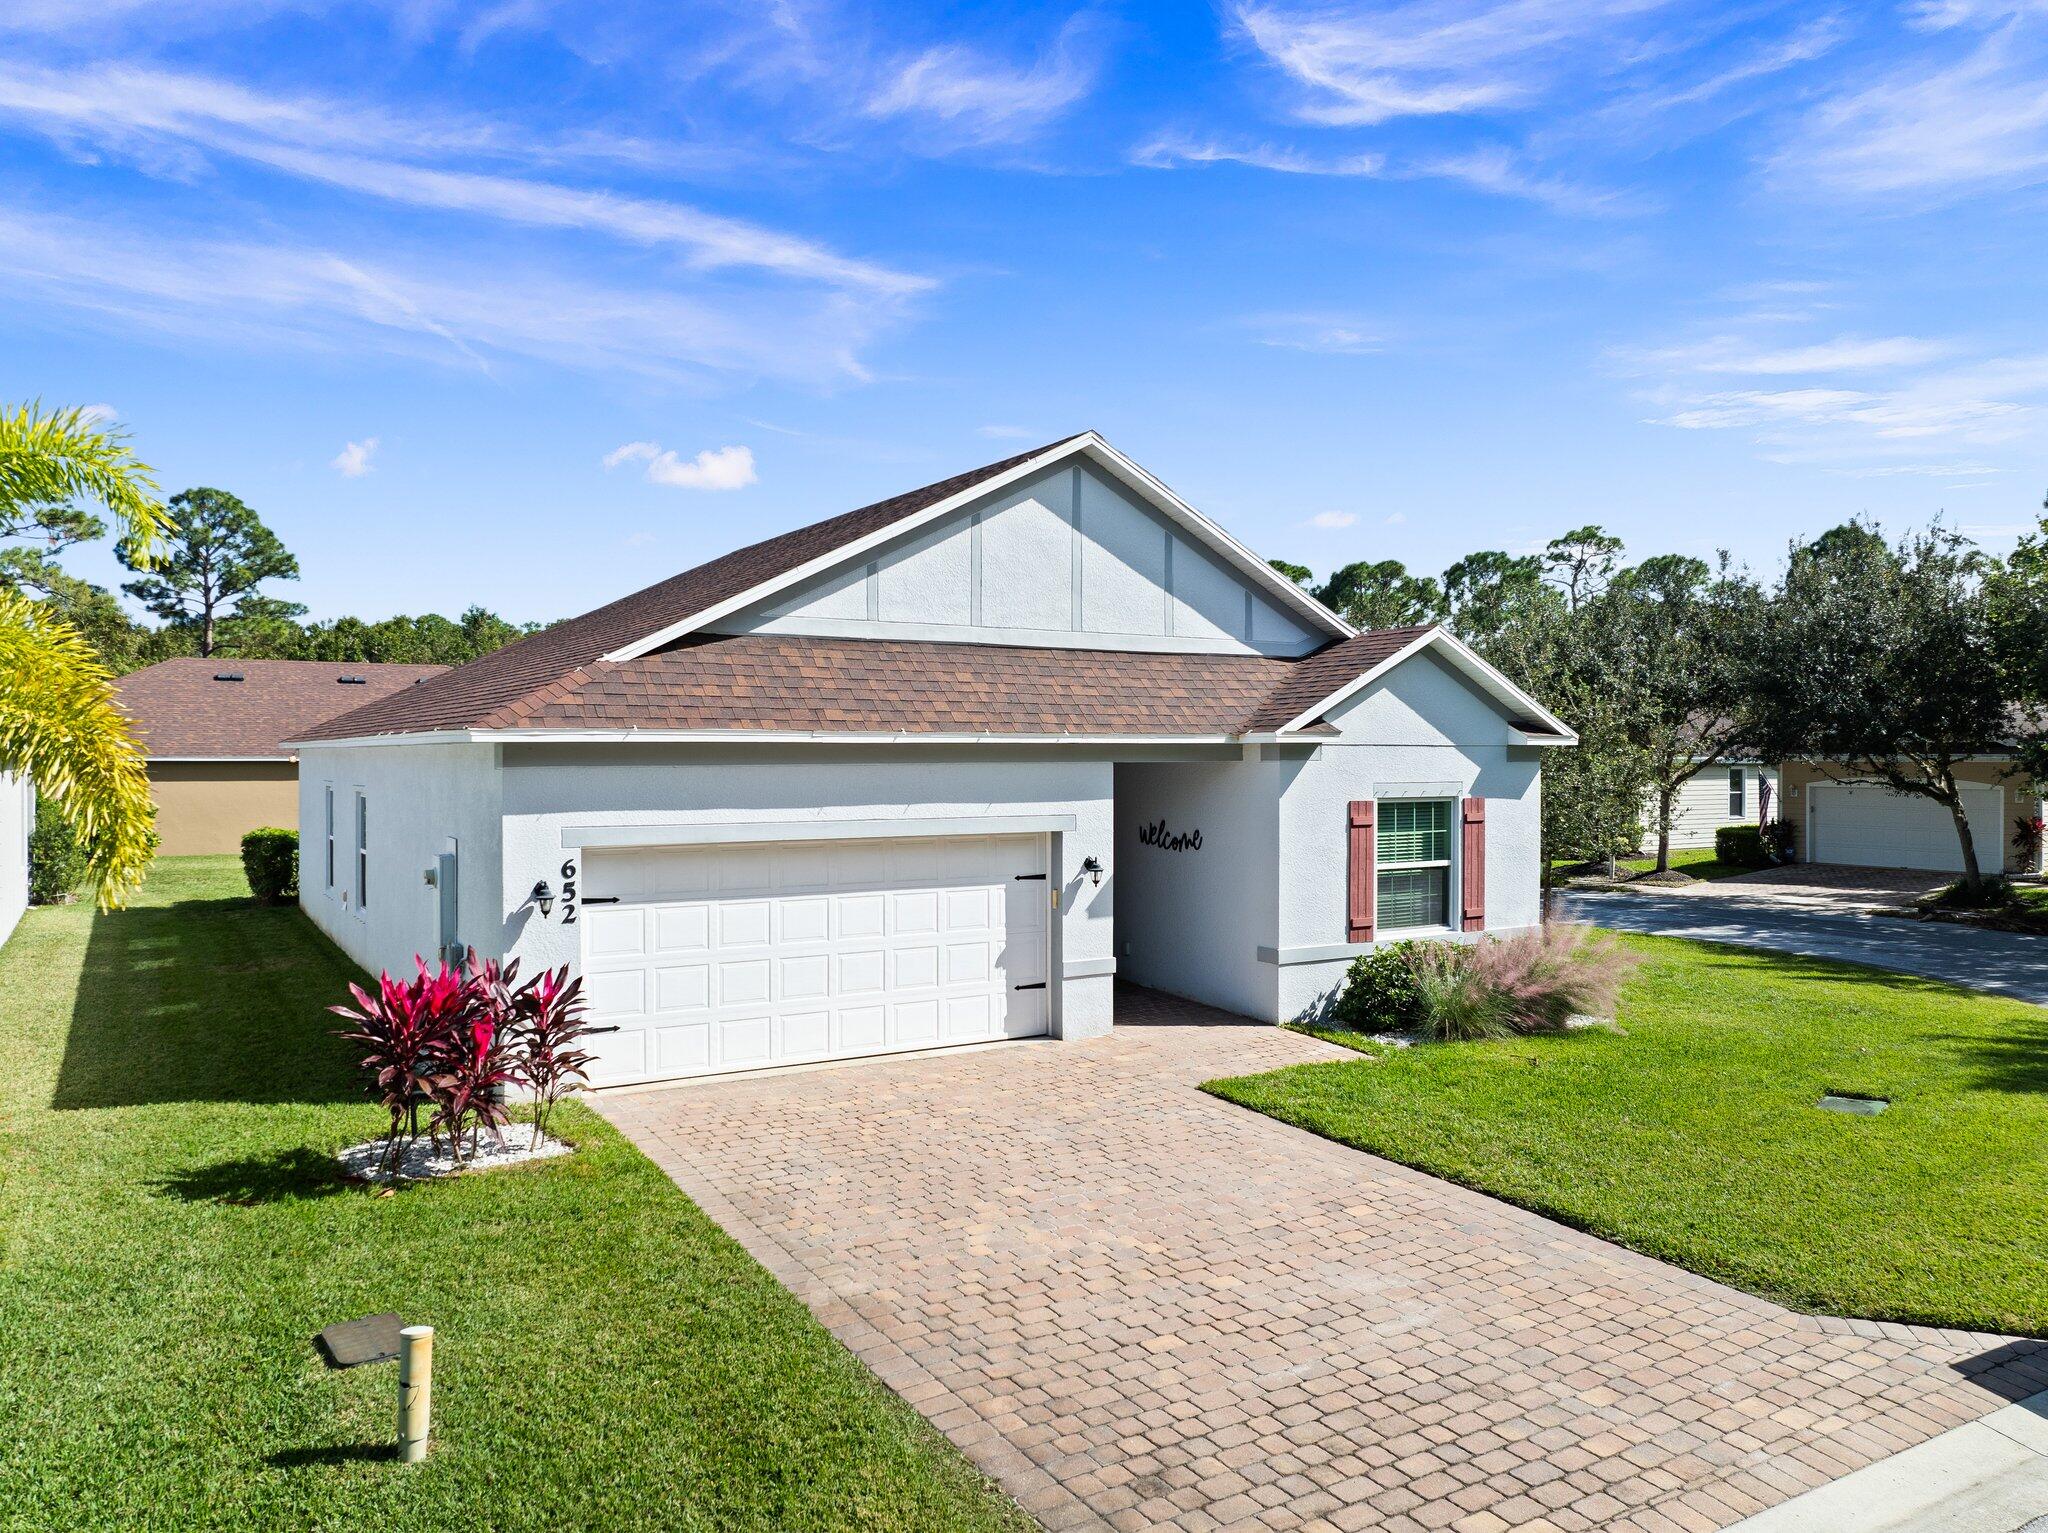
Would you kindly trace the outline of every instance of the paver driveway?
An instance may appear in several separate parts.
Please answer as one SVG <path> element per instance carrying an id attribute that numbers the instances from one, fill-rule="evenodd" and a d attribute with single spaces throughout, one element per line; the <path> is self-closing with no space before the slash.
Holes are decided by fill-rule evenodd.
<path id="1" fill-rule="evenodd" d="M 1711 1529 L 2048 1385 L 2040 1349 L 2001 1338 L 1802 1317 L 1420 1173 L 1341 1147 L 1199 1093 L 1202 1079 L 1348 1055 L 1308 1038 L 1138 991 L 1120 997 L 1118 1032 L 1093 1043 L 1033 1043 L 600 1098 L 597 1104 L 872 1366 L 1051 1528 Z"/>

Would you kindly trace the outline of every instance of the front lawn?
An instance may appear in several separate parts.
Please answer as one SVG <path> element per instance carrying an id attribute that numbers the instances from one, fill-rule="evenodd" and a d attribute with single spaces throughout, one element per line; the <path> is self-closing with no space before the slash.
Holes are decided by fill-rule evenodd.
<path id="1" fill-rule="evenodd" d="M 1857 966 L 1671 939 L 1627 937 L 1648 960 L 1621 1000 L 1622 1035 L 1593 1031 L 1548 1038 L 1375 1050 L 1368 1057 L 1209 1083 L 1212 1093 L 1340 1141 L 1480 1189 L 1758 1294 L 1817 1312 L 2048 1336 L 2048 1010 Z M 1879 1117 L 1842 1116 L 1814 1106 L 1822 1092 L 1888 1097 L 1893 1105 Z"/>
<path id="2" fill-rule="evenodd" d="M 1713 847 L 1673 848 L 1669 857 L 1670 869 L 1697 880 L 1717 880 L 1757 871 L 1753 868 L 1719 861 Z M 1653 856 L 1617 859 L 1616 872 L 1625 876 L 1641 876 L 1656 868 Z M 1566 860 L 1554 864 L 1556 871 L 1565 876 L 1605 875 L 1605 864 L 1589 864 L 1575 860 Z"/>
<path id="3" fill-rule="evenodd" d="M 163 860 L 133 910 L 105 917 L 80 907 L 31 912 L 0 959 L 0 1527 L 291 1527 L 342 1529 L 781 1528 L 1024 1529 L 1025 1518 L 597 1115 L 572 1105 L 560 1122 L 580 1150 L 564 1160 L 375 1196 L 334 1179 L 330 1152 L 379 1131 L 381 1114 L 360 1100 L 322 1004 L 340 998 L 351 967 L 295 910 L 254 907 L 234 858 Z M 385 1457 L 396 1419 L 391 1366 L 327 1373 L 308 1343 L 321 1325 L 386 1309 L 436 1326 L 436 1453 L 408 1469 Z"/>

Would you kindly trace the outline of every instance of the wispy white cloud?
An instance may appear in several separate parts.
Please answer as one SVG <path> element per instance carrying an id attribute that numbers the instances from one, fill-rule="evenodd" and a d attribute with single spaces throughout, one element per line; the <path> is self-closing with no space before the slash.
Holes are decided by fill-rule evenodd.
<path id="1" fill-rule="evenodd" d="M 1321 156 L 1294 148 L 1263 143 L 1232 143 L 1222 140 L 1169 133 L 1158 135 L 1132 151 L 1131 162 L 1148 168 L 1170 169 L 1186 165 L 1230 163 L 1294 175 L 1345 177 L 1380 177 L 1386 172 L 1386 155 L 1376 152 Z"/>
<path id="2" fill-rule="evenodd" d="M 118 412 L 110 403 L 99 402 L 84 406 L 78 411 L 82 422 L 89 426 L 99 426 L 111 423 L 118 419 Z"/>
<path id="3" fill-rule="evenodd" d="M 331 461 L 329 465 L 345 478 L 360 478 L 373 470 L 373 458 L 379 446 L 379 438 L 372 436 L 359 441 L 353 440 L 347 442 L 342 450 Z"/>
<path id="4" fill-rule="evenodd" d="M 1799 345 L 1769 345 L 1738 335 L 1721 335 L 1699 342 L 1644 351 L 1616 353 L 1618 359 L 1639 369 L 1687 371 L 1764 376 L 1883 371 L 1929 363 L 1954 353 L 1955 343 L 1908 336 L 1865 338 L 1846 336 Z"/>
<path id="5" fill-rule="evenodd" d="M 1663 0 L 1504 0 L 1448 7 L 1433 0 L 1408 0 L 1394 5 L 1311 10 L 1283 4 L 1243 4 L 1234 13 L 1243 35 L 1298 88 L 1295 112 L 1305 120 L 1333 126 L 1371 126 L 1402 118 L 1490 113 L 1525 105 L 1552 89 L 1574 58 L 1615 47 L 1614 24 L 1657 9 Z"/>
<path id="6" fill-rule="evenodd" d="M 1001 440 L 1039 440 L 1043 434 L 1030 428 L 1013 425 L 989 424 L 977 428 L 977 435 L 985 438 Z"/>
<path id="7" fill-rule="evenodd" d="M 591 190 L 531 176 L 416 162 L 469 154 L 547 159 L 573 150 L 534 144 L 497 124 L 418 118 L 321 98 L 269 96 L 212 78 L 115 65 L 73 74 L 0 64 L 0 112 L 64 142 L 88 142 L 107 152 L 170 151 L 224 155 L 383 201 L 537 227 L 586 232 L 633 244 L 676 248 L 698 270 L 744 269 L 891 297 L 906 297 L 933 287 L 928 278 L 837 253 L 813 241 L 681 203 Z M 163 161 L 144 156 L 145 169 Z"/>
<path id="8" fill-rule="evenodd" d="M 919 118 L 967 143 L 977 145 L 1016 144 L 1030 140 L 1084 99 L 1094 86 L 1099 66 L 1091 40 L 1093 28 L 1085 17 L 1071 17 L 1045 53 L 1027 65 L 1011 63 L 964 44 L 951 43 L 930 47 L 894 65 L 865 103 L 866 116 L 881 119 Z"/>
<path id="9" fill-rule="evenodd" d="M 670 487 L 715 491 L 736 490 L 758 482 L 751 448 L 736 445 L 702 450 L 690 459 L 684 459 L 674 450 L 663 450 L 657 442 L 635 441 L 624 444 L 603 457 L 603 465 L 608 471 L 626 463 L 645 463 L 644 476 L 649 482 Z"/>
<path id="10" fill-rule="evenodd" d="M 410 260 L 393 248 L 368 256 L 303 244 L 213 240 L 16 209 L 0 209 L 0 302 L 57 304 L 130 337 L 139 328 L 220 345 L 250 343 L 353 350 L 371 348 L 490 371 L 496 357 L 524 358 L 590 370 L 619 370 L 683 381 L 728 375 L 823 383 L 863 379 L 858 353 L 893 312 L 886 306 L 851 303 L 840 293 L 720 292 L 713 302 L 678 292 L 674 283 L 644 288 L 608 286 L 521 263 L 449 256 Z"/>
<path id="11" fill-rule="evenodd" d="M 1283 349 L 1345 355 L 1365 355 L 1383 350 L 1383 341 L 1370 324 L 1354 316 L 1338 313 L 1300 312 L 1296 313 L 1266 313 L 1247 316 L 1242 322 L 1258 344 Z"/>
<path id="12" fill-rule="evenodd" d="M 1310 517 L 1306 525 L 1313 528 L 1323 530 L 1337 530 L 1353 526 L 1358 519 L 1355 513 L 1335 511 L 1326 511 Z"/>
<path id="13" fill-rule="evenodd" d="M 1768 167 L 1774 181 L 1792 190 L 1821 189 L 1854 197 L 1940 199 L 1978 191 L 2036 185 L 2048 180 L 2048 92 L 2041 85 L 2048 68 L 2048 8 L 2038 4 L 1983 5 L 1957 2 L 1919 6 L 1910 13 L 1935 38 L 1903 51 L 1897 62 L 1871 76 L 1852 79 L 1812 108 Z"/>

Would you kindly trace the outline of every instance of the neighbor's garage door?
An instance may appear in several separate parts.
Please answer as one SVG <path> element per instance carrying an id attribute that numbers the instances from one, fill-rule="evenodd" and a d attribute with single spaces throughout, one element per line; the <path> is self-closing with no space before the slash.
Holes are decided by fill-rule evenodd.
<path id="1" fill-rule="evenodd" d="M 1045 837 L 1027 836 L 605 850 L 586 853 L 583 963 L 593 1020 L 618 1031 L 596 1036 L 592 1084 L 609 1085 L 1044 1034 L 1048 1029 L 1048 892 Z"/>
<path id="2" fill-rule="evenodd" d="M 1809 787 L 1807 859 L 1814 862 L 1961 872 L 1962 863 L 1959 840 L 1949 810 L 1924 798 L 1893 793 L 1874 784 L 1817 784 Z M 1964 788 L 1963 795 L 1981 870 L 1996 871 L 2003 865 L 2002 790 L 1996 787 Z"/>

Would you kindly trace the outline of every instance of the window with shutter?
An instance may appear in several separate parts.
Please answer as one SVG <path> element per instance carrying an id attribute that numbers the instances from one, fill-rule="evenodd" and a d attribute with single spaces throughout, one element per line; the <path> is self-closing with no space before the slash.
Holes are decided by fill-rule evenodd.
<path id="1" fill-rule="evenodd" d="M 1451 802 L 1447 800 L 1387 800 L 1378 803 L 1375 894 L 1378 930 L 1385 932 L 1450 925 Z"/>

